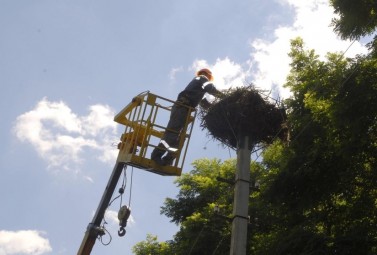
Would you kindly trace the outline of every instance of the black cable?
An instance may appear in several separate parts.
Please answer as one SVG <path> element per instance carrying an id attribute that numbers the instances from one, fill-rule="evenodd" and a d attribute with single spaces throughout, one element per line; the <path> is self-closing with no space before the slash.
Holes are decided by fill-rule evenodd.
<path id="1" fill-rule="evenodd" d="M 122 206 L 122 202 L 123 196 L 122 196 L 126 188 L 127 180 L 126 170 L 126 166 L 124 166 L 123 175 L 123 182 L 121 188 L 119 190 L 120 195 L 121 193 L 120 202 L 120 209 Z"/>
<path id="2" fill-rule="evenodd" d="M 233 157 L 231 155 L 231 151 L 229 145 L 228 148 L 229 158 Z"/>
<path id="3" fill-rule="evenodd" d="M 130 187 L 129 194 L 130 192 L 129 199 L 129 206 L 128 206 L 130 209 L 131 202 L 132 192 L 133 178 L 133 172 L 134 168 L 132 166 L 131 173 Z"/>
<path id="4" fill-rule="evenodd" d="M 122 199 L 124 192 L 126 188 L 127 180 L 126 170 L 127 166 L 125 165 L 123 168 L 123 178 L 121 188 L 119 188 L 119 195 L 112 199 L 109 203 L 107 208 L 109 208 L 114 201 L 119 198 L 120 198 L 120 208 L 122 205 Z M 102 244 L 106 246 L 110 244 L 112 240 L 112 237 L 110 233 L 106 228 L 105 225 L 108 224 L 104 216 L 102 220 L 103 221 L 102 228 L 109 236 L 110 239 L 109 240 L 107 243 L 103 242 L 103 238 L 101 237 L 104 235 L 99 235 L 98 238 L 101 242 Z"/>
<path id="5" fill-rule="evenodd" d="M 193 249 L 195 246 L 205 227 L 206 227 L 206 223 L 204 223 L 202 228 L 194 242 L 192 246 L 191 247 L 190 251 L 189 251 L 188 255 L 191 255 L 191 253 L 193 250 Z"/>
<path id="6" fill-rule="evenodd" d="M 216 255 L 215 254 L 217 250 L 220 246 L 222 242 L 225 238 L 225 235 L 224 235 L 219 242 L 212 254 L 212 255 Z"/>
<path id="7" fill-rule="evenodd" d="M 123 169 L 123 179 L 121 188 L 119 190 L 119 195 L 112 199 L 109 204 L 108 207 L 110 207 L 113 202 L 120 197 L 121 198 L 121 202 L 120 207 L 122 204 L 122 196 L 124 192 L 124 191 L 126 188 L 126 182 L 127 178 L 126 171 L 126 164 Z"/>
<path id="8" fill-rule="evenodd" d="M 112 237 L 109 231 L 103 226 L 103 230 L 109 235 L 109 241 L 106 243 L 104 242 L 102 236 L 100 236 L 98 237 L 101 243 L 105 246 L 109 245 L 111 242 L 112 241 Z"/>

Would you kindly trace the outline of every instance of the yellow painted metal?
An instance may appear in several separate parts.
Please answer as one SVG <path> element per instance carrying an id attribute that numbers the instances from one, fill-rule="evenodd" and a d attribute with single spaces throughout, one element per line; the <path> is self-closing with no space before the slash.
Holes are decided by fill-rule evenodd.
<path id="1" fill-rule="evenodd" d="M 174 103 L 178 103 L 149 92 L 149 91 L 141 93 L 137 96 L 121 111 L 115 116 L 114 121 L 125 126 L 125 130 L 121 137 L 118 146 L 119 152 L 117 162 L 122 162 L 132 166 L 152 172 L 157 174 L 169 176 L 180 176 L 184 162 L 196 114 L 195 108 L 188 107 L 189 111 L 184 128 L 180 133 L 179 140 L 179 147 L 176 154 L 176 158 L 171 166 L 160 166 L 150 159 L 150 154 L 157 145 L 165 132 L 167 123 L 170 115 L 171 107 Z"/>

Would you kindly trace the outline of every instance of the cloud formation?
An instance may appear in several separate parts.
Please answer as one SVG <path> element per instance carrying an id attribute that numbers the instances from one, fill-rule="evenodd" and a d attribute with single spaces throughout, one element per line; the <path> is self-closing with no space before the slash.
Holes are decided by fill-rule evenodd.
<path id="1" fill-rule="evenodd" d="M 308 49 L 314 49 L 319 56 L 323 59 L 328 52 L 337 52 L 344 53 L 348 57 L 353 57 L 357 54 L 366 53 L 367 51 L 366 47 L 359 42 L 354 42 L 350 48 L 352 41 L 343 41 L 335 34 L 330 26 L 331 20 L 335 15 L 332 8 L 329 4 L 328 0 L 309 0 L 305 1 L 289 0 L 279 0 L 280 4 L 285 5 L 291 8 L 295 16 L 291 25 L 277 27 L 274 31 L 272 40 L 268 40 L 260 38 L 253 39 L 250 44 L 251 47 L 250 60 L 245 63 L 236 63 L 228 58 L 222 59 L 217 59 L 214 64 L 210 64 L 203 60 L 195 60 L 191 69 L 195 69 L 203 67 L 208 67 L 212 69 L 215 77 L 215 83 L 217 87 L 221 89 L 253 83 L 258 88 L 272 92 L 282 98 L 288 98 L 290 94 L 289 90 L 283 87 L 290 69 L 290 59 L 288 56 L 290 49 L 290 41 L 297 37 L 301 37 Z"/>
<path id="2" fill-rule="evenodd" d="M 213 81 L 218 89 L 227 89 L 231 87 L 235 87 L 244 86 L 248 84 L 247 80 L 250 75 L 249 70 L 242 67 L 242 65 L 230 60 L 231 59 L 227 58 L 223 59 L 217 59 L 215 63 L 211 65 L 206 62 L 208 61 L 202 60 L 195 60 L 190 69 L 195 71 L 204 68 L 210 68 L 213 74 L 215 80 Z"/>
<path id="3" fill-rule="evenodd" d="M 289 6 L 293 8 L 295 14 L 294 23 L 290 26 L 284 26 L 276 28 L 274 32 L 274 40 L 270 41 L 259 39 L 254 40 L 251 44 L 253 50 L 251 54 L 251 60 L 255 65 L 253 77 L 254 83 L 263 88 L 270 90 L 276 86 L 280 95 L 286 99 L 290 94 L 288 90 L 282 87 L 288 74 L 290 69 L 289 65 L 290 61 L 288 54 L 290 50 L 290 40 L 300 36 L 308 49 L 314 49 L 319 56 L 323 59 L 328 52 L 336 52 L 345 53 L 345 56 L 352 57 L 358 54 L 367 52 L 366 48 L 358 42 L 355 42 L 350 49 L 351 41 L 343 41 L 335 34 L 330 26 L 331 20 L 335 15 L 332 8 L 327 0 L 296 1 L 294 0 L 280 0 L 281 4 Z"/>
<path id="4" fill-rule="evenodd" d="M 105 213 L 105 218 L 108 223 L 114 226 L 119 226 L 118 212 L 113 210 L 108 209 Z M 132 215 L 133 214 L 131 214 L 128 219 L 127 224 L 128 227 L 133 226 L 135 223 L 135 221 Z"/>
<path id="5" fill-rule="evenodd" d="M 52 249 L 50 245 L 49 240 L 43 237 L 41 232 L 33 230 L 9 231 L 4 230 L 0 230 L 0 255 L 24 254 L 25 255 L 38 255 L 45 254 L 52 251 Z"/>
<path id="6" fill-rule="evenodd" d="M 20 141 L 30 143 L 35 149 L 42 159 L 47 162 L 48 168 L 56 170 L 61 169 L 72 171 L 77 171 L 77 167 L 83 160 L 82 153 L 86 150 L 93 151 L 96 156 L 103 162 L 114 162 L 116 155 L 116 151 L 110 144 L 116 139 L 116 124 L 113 120 L 114 112 L 109 106 L 97 104 L 89 107 L 89 114 L 85 116 L 77 116 L 63 101 L 53 102 L 43 98 L 33 109 L 17 117 L 13 132 Z"/>

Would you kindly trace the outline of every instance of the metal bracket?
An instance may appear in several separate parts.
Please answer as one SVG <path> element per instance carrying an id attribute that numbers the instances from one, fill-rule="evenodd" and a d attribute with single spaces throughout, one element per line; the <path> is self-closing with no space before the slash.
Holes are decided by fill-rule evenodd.
<path id="1" fill-rule="evenodd" d="M 87 227 L 87 229 L 90 233 L 92 235 L 96 237 L 98 236 L 102 236 L 105 235 L 105 231 L 104 228 L 103 228 L 92 223 L 89 223 Z"/>

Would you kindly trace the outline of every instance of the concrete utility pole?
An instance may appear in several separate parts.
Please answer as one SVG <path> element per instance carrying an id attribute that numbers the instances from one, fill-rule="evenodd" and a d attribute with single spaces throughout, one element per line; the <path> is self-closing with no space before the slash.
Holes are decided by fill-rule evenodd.
<path id="1" fill-rule="evenodd" d="M 247 136 L 239 139 L 239 147 L 237 150 L 237 170 L 235 182 L 234 202 L 233 209 L 233 215 L 231 245 L 230 255 L 246 255 L 247 237 L 247 229 L 249 220 L 248 217 L 248 210 L 250 187 L 250 171 L 251 155 L 251 151 L 249 143 L 249 138 Z"/>

